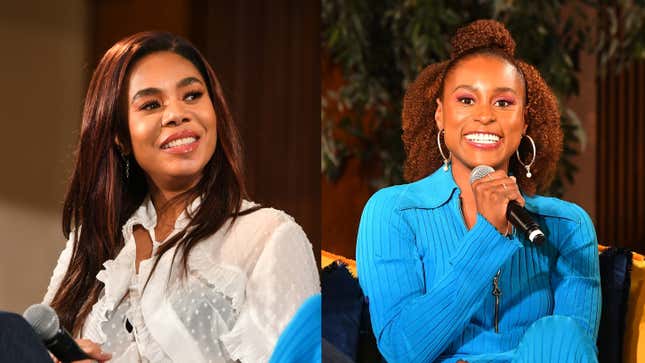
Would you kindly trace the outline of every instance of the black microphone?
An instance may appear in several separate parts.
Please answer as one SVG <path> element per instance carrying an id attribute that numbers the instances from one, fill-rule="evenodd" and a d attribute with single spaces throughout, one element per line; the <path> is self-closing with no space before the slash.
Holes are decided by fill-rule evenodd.
<path id="1" fill-rule="evenodd" d="M 515 201 L 511 200 L 508 204 L 506 212 L 506 216 L 513 226 L 523 232 L 528 239 L 533 243 L 540 246 L 545 240 L 545 235 L 540 229 L 540 225 L 533 220 L 526 209 L 521 206 Z M 470 179 L 471 184 L 476 181 L 495 171 L 492 167 L 485 165 L 476 166 L 471 172 Z"/>
<path id="2" fill-rule="evenodd" d="M 24 319 L 29 323 L 48 349 L 56 358 L 62 362 L 70 362 L 80 360 L 91 359 L 77 344 L 71 336 L 60 324 L 59 319 L 56 313 L 50 306 L 43 304 L 34 304 L 27 309 L 23 314 Z"/>

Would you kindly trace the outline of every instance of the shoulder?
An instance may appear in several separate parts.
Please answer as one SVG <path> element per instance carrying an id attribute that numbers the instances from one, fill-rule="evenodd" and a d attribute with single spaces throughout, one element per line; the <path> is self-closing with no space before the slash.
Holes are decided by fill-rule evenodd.
<path id="1" fill-rule="evenodd" d="M 292 216 L 281 210 L 269 207 L 264 207 L 250 201 L 244 200 L 242 206 L 241 211 L 241 215 L 238 216 L 232 226 L 232 229 L 249 229 L 249 228 L 258 232 L 269 233 L 273 232 L 280 228 L 290 227 L 289 228 L 301 229 Z"/>
<path id="2" fill-rule="evenodd" d="M 215 233 L 199 243 L 191 253 L 191 257 L 195 266 L 202 270 L 217 269 L 217 266 L 226 266 L 233 267 L 247 273 L 251 271 L 260 257 L 274 250 L 281 250 L 285 255 L 289 252 L 298 253 L 305 253 L 312 250 L 312 246 L 303 230 L 292 217 L 283 211 L 272 208 L 265 207 L 254 209 L 260 205 L 246 201 L 242 205 L 242 213 L 231 224 L 231 220 Z M 208 263 L 199 263 L 203 261 Z"/>
<path id="3" fill-rule="evenodd" d="M 414 232 L 414 215 L 418 209 L 424 205 L 419 202 L 417 194 L 413 191 L 414 183 L 410 183 L 383 188 L 371 196 L 364 207 L 361 215 L 357 238 L 360 246 L 362 241 L 366 240 L 372 240 L 372 244 L 377 240 L 387 244 L 391 237 L 395 236 L 402 237 L 410 237 Z"/>
<path id="4" fill-rule="evenodd" d="M 239 215 L 228 223 L 213 237 L 209 238 L 214 249 L 223 251 L 225 255 L 251 255 L 262 250 L 274 240 L 287 240 L 291 242 L 311 246 L 304 231 L 294 218 L 285 212 L 274 208 L 264 207 L 249 201 L 244 201 Z"/>
<path id="5" fill-rule="evenodd" d="M 525 198 L 526 202 L 526 208 L 543 219 L 547 229 L 552 235 L 552 240 L 562 253 L 586 247 L 594 249 L 597 242 L 596 232 L 592 221 L 590 217 L 584 209 L 574 203 L 551 197 L 537 196 Z"/>
<path id="6" fill-rule="evenodd" d="M 376 210 L 389 211 L 401 211 L 419 209 L 434 209 L 440 207 L 452 198 L 455 192 L 458 188 L 453 179 L 452 174 L 443 170 L 439 170 L 434 173 L 424 178 L 411 183 L 397 185 L 381 189 L 372 196 L 366 205 L 366 210 L 376 208 Z"/>
<path id="7" fill-rule="evenodd" d="M 359 232 L 359 237 L 366 228 L 378 230 L 382 227 L 383 223 L 389 224 L 395 221 L 401 220 L 402 216 L 401 212 L 404 206 L 409 204 L 408 185 L 404 184 L 384 188 L 378 191 L 369 198 L 363 209 L 360 221 Z"/>
<path id="8" fill-rule="evenodd" d="M 366 209 L 369 207 L 383 209 L 393 211 L 397 210 L 399 211 L 416 207 L 425 207 L 427 196 L 425 192 L 432 189 L 433 181 L 431 176 L 415 182 L 391 186 L 380 189 L 371 196 L 366 205 Z"/>
<path id="9" fill-rule="evenodd" d="M 396 185 L 380 189 L 371 196 L 366 204 L 366 208 L 371 207 L 385 208 L 386 209 L 395 210 L 399 209 L 412 199 L 409 190 L 409 184 L 404 184 L 400 185 Z"/>
<path id="10" fill-rule="evenodd" d="M 556 218 L 565 223 L 571 223 L 577 225 L 587 225 L 592 224 L 591 219 L 586 211 L 581 207 L 574 203 L 566 201 L 556 198 L 537 195 L 529 197 L 525 195 L 526 207 L 532 213 L 548 218 Z"/>

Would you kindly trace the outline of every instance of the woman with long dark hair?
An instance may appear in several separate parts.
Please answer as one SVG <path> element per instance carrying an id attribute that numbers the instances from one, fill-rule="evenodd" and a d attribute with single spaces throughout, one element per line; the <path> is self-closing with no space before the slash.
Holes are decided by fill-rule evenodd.
<path id="1" fill-rule="evenodd" d="M 301 228 L 285 213 L 269 208 L 262 208 L 246 199 L 239 137 L 217 77 L 202 55 L 186 40 L 166 32 L 142 32 L 121 40 L 106 52 L 94 73 L 87 92 L 73 174 L 64 203 L 63 230 L 68 240 L 52 276 L 44 301 L 57 311 L 62 325 L 79 338 L 79 344 L 97 359 L 106 359 L 101 350 L 112 353 L 112 361 L 253 362 L 267 361 L 281 332 L 305 299 L 319 291 L 319 280 L 311 246 Z"/>

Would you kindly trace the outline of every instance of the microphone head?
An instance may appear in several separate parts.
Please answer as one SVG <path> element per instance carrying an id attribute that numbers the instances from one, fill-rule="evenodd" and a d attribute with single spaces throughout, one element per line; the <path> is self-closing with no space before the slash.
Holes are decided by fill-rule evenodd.
<path id="1" fill-rule="evenodd" d="M 23 313 L 23 316 L 42 340 L 48 340 L 54 337 L 58 331 L 60 327 L 59 319 L 54 309 L 47 305 L 43 304 L 33 304 Z"/>
<path id="2" fill-rule="evenodd" d="M 471 184 L 476 181 L 480 179 L 493 172 L 495 171 L 492 167 L 485 165 L 479 165 L 472 169 L 470 176 L 470 182 Z"/>

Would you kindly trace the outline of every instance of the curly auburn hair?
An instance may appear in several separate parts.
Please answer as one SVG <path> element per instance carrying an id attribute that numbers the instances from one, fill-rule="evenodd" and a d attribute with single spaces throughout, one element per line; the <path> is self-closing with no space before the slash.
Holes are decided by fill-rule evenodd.
<path id="1" fill-rule="evenodd" d="M 557 99 L 536 68 L 514 57 L 515 43 L 510 33 L 501 23 L 491 20 L 478 20 L 459 29 L 451 40 L 452 50 L 450 60 L 429 65 L 419 75 L 406 91 L 403 103 L 402 122 L 403 133 L 402 138 L 406 155 L 404 170 L 404 177 L 409 182 L 416 181 L 430 174 L 442 164 L 442 159 L 436 142 L 438 130 L 434 118 L 437 105 L 435 100 L 442 97 L 444 80 L 463 60 L 477 56 L 490 56 L 504 59 L 515 67 L 524 80 L 526 99 L 524 113 L 527 129 L 526 134 L 532 137 L 536 145 L 537 155 L 531 169 L 533 175 L 530 179 L 525 176 L 526 171 L 514 156 L 510 159 L 509 170 L 516 176 L 519 187 L 525 193 L 532 195 L 547 188 L 555 175 L 556 166 L 562 151 L 563 135 L 560 123 L 560 114 Z M 529 142 L 523 138 L 519 148 L 520 155 L 525 163 L 531 160 L 532 149 Z"/>

